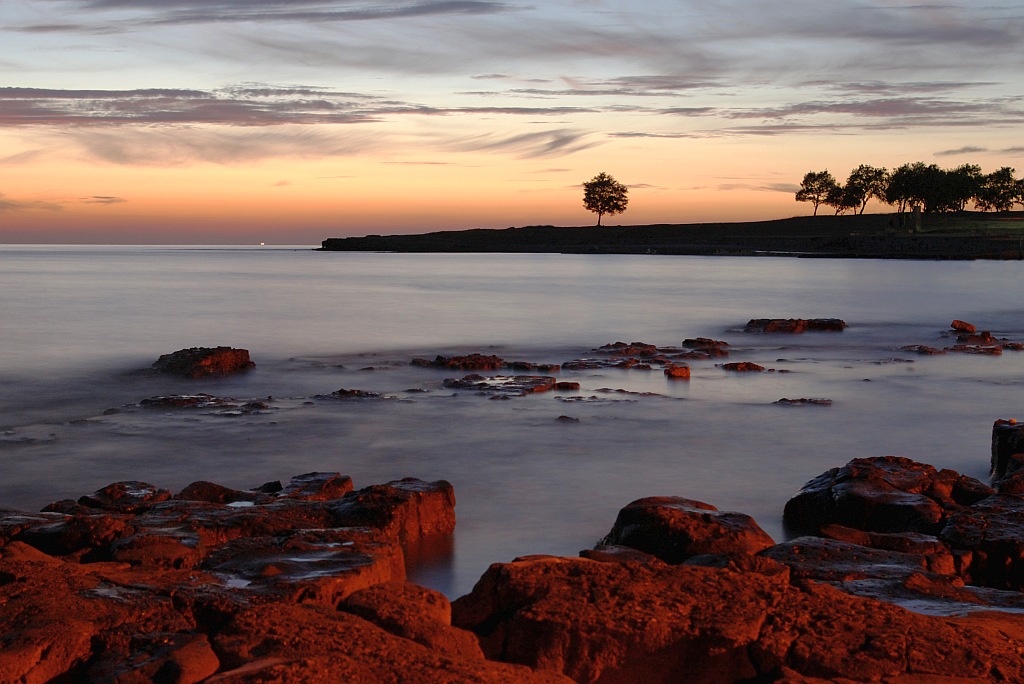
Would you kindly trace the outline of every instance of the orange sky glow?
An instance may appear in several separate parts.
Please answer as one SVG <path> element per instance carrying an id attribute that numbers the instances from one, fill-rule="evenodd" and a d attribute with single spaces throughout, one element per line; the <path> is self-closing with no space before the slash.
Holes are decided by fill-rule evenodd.
<path id="1" fill-rule="evenodd" d="M 828 3 L 700 3 L 655 1 L 624 9 L 620 3 L 416 2 L 382 3 L 268 0 L 264 2 L 177 0 L 66 0 L 60 24 L 51 21 L 55 0 L 12 0 L 0 32 L 0 60 L 7 81 L 0 84 L 0 243 L 228 243 L 317 244 L 326 237 L 536 224 L 590 225 L 595 217 L 583 208 L 580 184 L 603 170 L 630 187 L 630 208 L 605 223 L 639 224 L 760 220 L 811 213 L 793 198 L 806 171 L 828 169 L 841 181 L 857 164 L 892 167 L 909 162 L 1024 167 L 1023 58 L 1015 47 L 1024 32 L 1024 15 L 1007 7 L 863 0 Z"/>

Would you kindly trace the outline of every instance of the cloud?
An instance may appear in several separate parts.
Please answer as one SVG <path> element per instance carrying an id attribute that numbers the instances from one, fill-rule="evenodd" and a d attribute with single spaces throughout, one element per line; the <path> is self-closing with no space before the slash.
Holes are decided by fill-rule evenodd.
<path id="1" fill-rule="evenodd" d="M 94 12 L 109 10 L 136 10 L 129 14 L 106 14 L 108 29 L 136 29 L 142 26 L 267 22 L 305 22 L 312 23 L 366 21 L 452 15 L 476 15 L 506 12 L 513 8 L 504 3 L 487 0 L 431 0 L 400 3 L 326 3 L 321 0 L 213 0 L 209 2 L 197 0 L 79 0 L 78 7 Z M 73 31 L 88 31 L 92 26 L 88 24 L 55 23 L 51 24 L 33 24 L 15 28 L 17 30 L 33 32 L 68 30 Z M 353 4 L 354 8 L 338 8 L 344 4 Z"/>
<path id="2" fill-rule="evenodd" d="M 157 127 L 105 127 L 71 128 L 58 135 L 62 140 L 72 142 L 92 158 L 119 165 L 172 166 L 201 162 L 231 164 L 271 158 L 316 158 L 353 155 L 378 148 L 383 140 L 366 132 L 347 132 L 298 126 L 281 126 L 270 129 L 242 129 L 230 127 L 206 126 L 193 128 Z"/>
<path id="3" fill-rule="evenodd" d="M 988 152 L 987 148 L 972 146 L 964 146 L 964 147 L 936 152 L 935 156 L 941 157 L 948 156 L 956 156 L 966 154 Z"/>
<path id="4" fill-rule="evenodd" d="M 93 196 L 89 197 L 80 198 L 79 201 L 84 204 L 92 204 L 109 205 L 123 203 L 128 201 L 122 198 L 113 196 Z"/>
<path id="5" fill-rule="evenodd" d="M 298 123 L 362 123 L 378 121 L 380 117 L 372 112 L 371 102 L 382 105 L 382 101 L 359 94 L 307 88 L 260 86 L 237 86 L 210 91 L 183 89 L 149 89 L 114 91 L 96 90 L 67 90 L 0 87 L 0 126 L 147 124 L 222 124 L 244 126 L 259 126 Z"/>
<path id="6" fill-rule="evenodd" d="M 34 210 L 53 211 L 62 211 L 63 207 L 59 204 L 48 202 L 28 200 L 23 200 L 9 199 L 2 193 L 0 193 L 0 213 L 11 212 L 17 212 Z"/>
<path id="7" fill-rule="evenodd" d="M 555 157 L 566 155 L 596 146 L 601 143 L 588 140 L 588 134 L 577 130 L 567 129 L 552 130 L 503 136 L 491 134 L 470 136 L 452 142 L 450 146 L 460 151 L 478 151 L 510 153 L 521 159 L 532 158 Z"/>

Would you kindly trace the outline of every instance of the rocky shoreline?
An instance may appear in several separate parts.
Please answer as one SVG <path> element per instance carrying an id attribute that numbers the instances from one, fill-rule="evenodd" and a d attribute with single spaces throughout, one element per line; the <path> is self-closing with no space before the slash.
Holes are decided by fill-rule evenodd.
<path id="1" fill-rule="evenodd" d="M 455 492 L 446 481 L 400 480 L 356 490 L 350 478 L 336 473 L 311 473 L 242 491 L 199 481 L 174 494 L 143 482 L 120 482 L 74 500 L 54 502 L 39 513 L 0 511 L 0 682 L 405 682 L 609 682 L 1022 681 L 1024 670 L 1024 426 L 1000 419 L 993 425 L 993 485 L 899 457 L 863 458 L 815 477 L 785 507 L 785 522 L 802 536 L 777 544 L 748 516 L 680 497 L 646 497 L 623 507 L 605 539 L 576 557 L 533 556 L 491 565 L 470 594 L 455 600 L 405 581 L 407 562 L 446 545 L 455 526 Z"/>

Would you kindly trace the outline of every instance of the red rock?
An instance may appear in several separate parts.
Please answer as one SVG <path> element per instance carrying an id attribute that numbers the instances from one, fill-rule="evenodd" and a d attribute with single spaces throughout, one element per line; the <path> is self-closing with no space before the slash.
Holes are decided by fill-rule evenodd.
<path id="1" fill-rule="evenodd" d="M 936 533 L 941 530 L 950 511 L 972 504 L 992 494 L 994 490 L 977 481 L 950 470 L 942 470 L 904 458 L 889 456 L 879 458 L 855 459 L 842 468 L 834 468 L 804 485 L 799 494 L 786 503 L 784 521 L 792 530 L 816 534 L 826 525 L 837 524 L 868 531 Z"/>
<path id="2" fill-rule="evenodd" d="M 172 498 L 179 500 L 226 504 L 237 502 L 254 502 L 263 497 L 265 503 L 270 498 L 256 492 L 235 490 L 215 483 L 204 481 L 197 481 L 188 485 Z"/>
<path id="3" fill-rule="evenodd" d="M 446 481 L 425 482 L 411 477 L 381 485 L 376 485 L 352 492 L 342 498 L 326 504 L 336 526 L 367 526 L 379 530 L 405 544 L 413 543 L 420 539 L 451 534 L 455 526 L 455 497 L 453 487 Z"/>
<path id="4" fill-rule="evenodd" d="M 651 497 L 636 500 L 620 510 L 612 529 L 601 544 L 630 547 L 652 555 L 667 563 L 678 564 L 693 556 L 709 554 L 731 556 L 753 555 L 773 545 L 773 541 L 756 523 L 751 517 L 741 513 L 719 511 L 714 506 L 698 501 L 676 497 Z"/>
<path id="5" fill-rule="evenodd" d="M 306 474 L 293 477 L 288 485 L 279 492 L 278 497 L 306 501 L 326 501 L 340 498 L 354 489 L 351 477 L 329 472 L 312 472 Z"/>
<path id="6" fill-rule="evenodd" d="M 763 372 L 766 370 L 763 366 L 750 362 L 735 362 L 733 363 L 728 363 L 720 365 L 722 369 L 733 372 Z"/>
<path id="7" fill-rule="evenodd" d="M 682 345 L 687 348 L 705 352 L 713 356 L 728 356 L 728 351 L 726 348 L 730 346 L 727 342 L 702 337 L 700 338 L 689 338 L 684 340 Z"/>
<path id="8" fill-rule="evenodd" d="M 672 379 L 683 379 L 688 380 L 691 376 L 691 370 L 689 366 L 681 364 L 669 364 L 664 370 L 665 376 Z"/>
<path id="9" fill-rule="evenodd" d="M 204 377 L 228 375 L 248 371 L 256 366 L 250 359 L 248 350 L 221 346 L 214 348 L 193 347 L 160 356 L 152 367 L 161 372 L 196 379 Z"/>
<path id="10" fill-rule="evenodd" d="M 901 347 L 899 351 L 912 352 L 922 355 L 941 355 L 946 353 L 946 350 L 918 344 L 919 345 L 909 345 Z"/>
<path id="11" fill-rule="evenodd" d="M 84 496 L 79 499 L 79 503 L 84 506 L 119 513 L 136 513 L 146 510 L 156 504 L 168 500 L 171 496 L 171 492 L 157 488 L 147 483 L 136 481 L 122 481 L 107 486 L 88 496 Z"/>
<path id="12" fill-rule="evenodd" d="M 324 682 L 402 682 L 446 683 L 482 682 L 535 684 L 570 681 L 551 673 L 536 673 L 524 667 L 486 661 L 482 658 L 456 657 L 430 649 L 409 639 L 396 636 L 356 615 L 312 606 L 271 604 L 254 608 L 236 615 L 228 627 L 213 638 L 214 646 L 225 662 L 226 671 L 209 680 L 210 684 L 250 682 L 273 683 Z"/>
<path id="13" fill-rule="evenodd" d="M 350 595 L 339 605 L 338 609 L 361 617 L 396 636 L 402 637 L 423 645 L 438 653 L 454 658 L 482 659 L 483 655 L 477 639 L 472 633 L 451 626 L 451 605 L 447 598 L 438 592 L 411 584 L 390 584 L 377 585 Z"/>
<path id="14" fill-rule="evenodd" d="M 787 573 L 763 574 L 723 568 L 536 557 L 490 567 L 470 595 L 453 602 L 454 624 L 476 631 L 486 655 L 548 671 L 561 672 L 578 681 L 666 683 L 682 681 L 700 683 L 743 681 L 773 681 L 783 673 L 832 681 L 951 682 L 954 678 L 1013 681 L 1024 676 L 1024 617 L 1003 613 L 997 618 L 943 618 L 921 615 L 875 600 L 851 596 L 824 584 L 790 579 Z"/>
<path id="15" fill-rule="evenodd" d="M 954 319 L 949 326 L 955 331 L 970 334 L 974 334 L 976 331 L 976 326 L 974 325 L 958 319 Z"/>

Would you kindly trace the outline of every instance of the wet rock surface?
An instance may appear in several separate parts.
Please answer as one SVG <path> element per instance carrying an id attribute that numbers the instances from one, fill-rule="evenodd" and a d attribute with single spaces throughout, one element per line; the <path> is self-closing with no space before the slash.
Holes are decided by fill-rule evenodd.
<path id="1" fill-rule="evenodd" d="M 469 594 L 452 602 L 437 592 L 405 582 L 405 565 L 425 541 L 452 537 L 455 500 L 450 483 L 406 479 L 354 490 L 350 477 L 317 471 L 244 491 L 199 481 L 175 493 L 141 482 L 119 482 L 78 499 L 56 502 L 39 514 L 0 510 L 0 681 L 231 682 L 381 681 L 386 682 L 625 682 L 844 681 L 855 682 L 1020 681 L 1024 676 L 1024 500 L 950 471 L 895 457 L 858 459 L 810 481 L 786 513 L 814 534 L 777 544 L 749 517 L 681 496 L 646 497 L 625 505 L 602 543 L 577 558 L 534 556 L 492 565 Z M 993 439 L 993 454 L 1016 450 L 1016 441 Z M 1001 480 L 1018 476 L 1017 459 L 1009 459 Z"/>
<path id="2" fill-rule="evenodd" d="M 222 376 L 248 371 L 256 366 L 250 359 L 248 350 L 221 346 L 216 348 L 196 347 L 179 350 L 169 354 L 161 355 L 151 367 L 160 372 L 195 379 L 212 376 Z"/>

